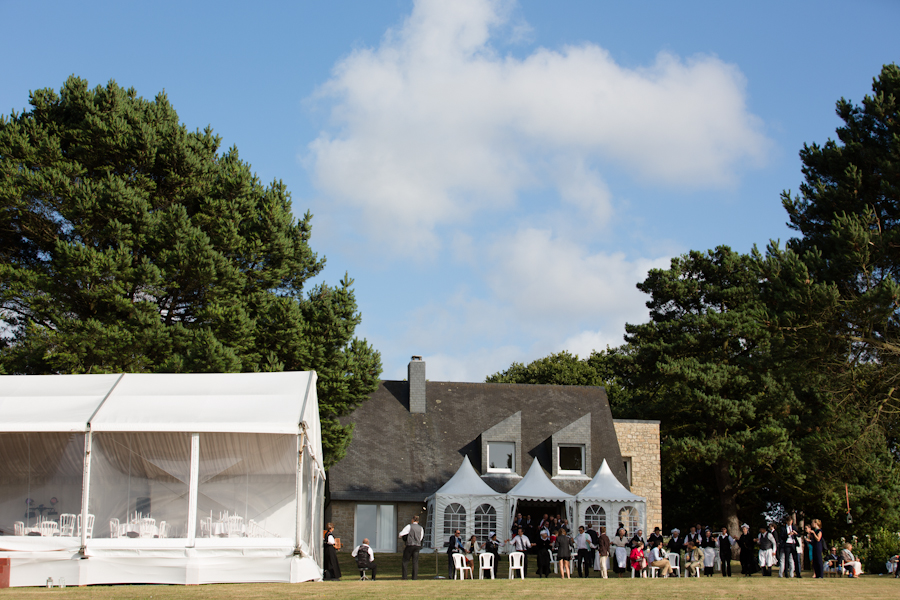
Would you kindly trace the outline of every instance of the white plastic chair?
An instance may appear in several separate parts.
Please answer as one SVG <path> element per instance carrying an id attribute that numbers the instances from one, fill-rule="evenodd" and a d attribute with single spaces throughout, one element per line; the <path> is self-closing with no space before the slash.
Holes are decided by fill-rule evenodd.
<path id="1" fill-rule="evenodd" d="M 484 579 L 484 574 L 485 570 L 489 570 L 490 578 L 494 580 L 494 555 L 489 552 L 484 552 L 479 555 L 479 579 Z"/>
<path id="2" fill-rule="evenodd" d="M 25 536 L 25 526 L 24 522 L 20 521 L 16 521 L 14 524 L 14 534 L 17 536 Z"/>
<path id="3" fill-rule="evenodd" d="M 59 525 L 56 521 L 46 520 L 40 523 L 39 528 L 42 537 L 51 537 L 59 535 Z"/>
<path id="4" fill-rule="evenodd" d="M 660 567 L 653 566 L 648 564 L 648 566 L 650 573 L 650 578 L 657 578 Z"/>
<path id="5" fill-rule="evenodd" d="M 212 517 L 205 517 L 200 520 L 200 537 L 211 537 L 211 529 Z"/>
<path id="6" fill-rule="evenodd" d="M 121 534 L 119 520 L 116 518 L 112 518 L 109 522 L 110 534 L 110 538 L 119 538 Z"/>
<path id="7" fill-rule="evenodd" d="M 524 569 L 524 564 L 525 556 L 524 552 L 517 551 L 509 553 L 509 579 L 514 579 L 514 571 L 518 570 L 523 580 L 525 578 Z"/>
<path id="8" fill-rule="evenodd" d="M 680 554 L 671 552 L 667 554 L 667 558 L 670 563 L 672 571 L 675 572 L 678 577 L 681 577 L 680 572 Z"/>
<path id="9" fill-rule="evenodd" d="M 474 575 L 472 572 L 472 568 L 467 565 L 465 554 L 460 553 L 452 554 L 454 566 L 454 573 L 453 578 L 456 579 L 458 574 L 460 580 L 465 579 L 465 572 L 468 571 L 471 579 L 474 579 Z"/>
<path id="10" fill-rule="evenodd" d="M 167 524 L 164 520 L 160 522 L 158 529 L 157 537 L 161 539 L 167 537 Z"/>
<path id="11" fill-rule="evenodd" d="M 554 574 L 558 574 L 558 560 L 557 553 L 551 552 L 553 551 L 548 550 L 549 553 L 550 551 L 550 564 L 552 565 Z"/>
<path id="12" fill-rule="evenodd" d="M 76 516 L 73 514 L 65 513 L 60 515 L 60 536 L 67 537 L 73 537 L 75 534 L 75 522 Z"/>

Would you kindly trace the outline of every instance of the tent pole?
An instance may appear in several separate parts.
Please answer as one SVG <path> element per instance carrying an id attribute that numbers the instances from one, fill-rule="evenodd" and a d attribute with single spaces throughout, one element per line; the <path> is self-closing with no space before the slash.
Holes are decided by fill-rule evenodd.
<path id="1" fill-rule="evenodd" d="M 90 482 L 91 461 L 92 439 L 92 434 L 89 423 L 85 434 L 83 472 L 83 481 L 82 500 L 81 519 L 82 525 L 80 533 L 81 537 L 81 544 L 79 552 L 80 558 L 86 558 L 87 522 L 89 512 Z"/>
<path id="2" fill-rule="evenodd" d="M 189 507 L 187 527 L 187 547 L 193 548 L 195 545 L 196 537 L 199 483 L 199 469 L 200 437 L 200 433 L 191 433 L 191 445 L 189 487 Z"/>
<path id="3" fill-rule="evenodd" d="M 303 507 L 302 480 L 303 458 L 303 453 L 305 444 L 306 432 L 305 423 L 300 424 L 301 429 L 298 439 L 298 461 L 295 492 L 296 508 L 295 546 L 294 551 L 294 555 L 302 555 L 301 544 L 302 526 L 303 514 L 302 516 Z"/>

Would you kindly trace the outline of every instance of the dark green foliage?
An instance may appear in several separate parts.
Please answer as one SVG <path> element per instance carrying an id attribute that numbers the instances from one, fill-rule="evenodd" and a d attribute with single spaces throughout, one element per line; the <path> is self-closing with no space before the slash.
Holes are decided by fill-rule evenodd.
<path id="1" fill-rule="evenodd" d="M 86 81 L 71 76 L 58 94 L 49 88 L 33 92 L 29 111 L 0 120 L 0 315 L 6 335 L 0 351 L 0 369 L 10 373 L 211 372 L 316 370 L 319 377 L 318 389 L 327 465 L 341 458 L 352 431 L 336 421 L 359 405 L 376 387 L 381 369 L 379 353 L 352 335 L 360 320 L 349 276 L 336 287 L 321 285 L 304 291 L 304 283 L 321 272 L 325 262 L 310 250 L 311 215 L 293 219 L 289 194 L 280 180 L 264 186 L 234 149 L 219 153 L 221 139 L 210 130 L 188 132 L 163 93 L 150 102 L 113 83 L 90 90 Z"/>
<path id="2" fill-rule="evenodd" d="M 605 387 L 610 404 L 613 409 L 627 404 L 629 395 L 626 389 L 622 387 L 614 375 L 611 363 L 615 350 L 606 349 L 606 351 L 594 352 L 587 359 L 579 359 L 578 356 L 565 351 L 535 360 L 526 366 L 521 363 L 514 363 L 506 370 L 486 377 L 486 383 L 506 383 L 562 385 L 599 386 Z"/>

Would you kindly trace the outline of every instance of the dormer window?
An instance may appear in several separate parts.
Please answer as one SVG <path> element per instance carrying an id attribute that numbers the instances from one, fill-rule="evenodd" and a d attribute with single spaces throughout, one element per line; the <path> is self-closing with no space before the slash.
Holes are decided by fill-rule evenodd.
<path id="1" fill-rule="evenodd" d="M 515 461 L 516 453 L 516 446 L 514 442 L 487 442 L 487 448 L 488 460 L 487 473 L 515 473 L 516 469 Z"/>
<path id="2" fill-rule="evenodd" d="M 580 445 L 560 444 L 558 450 L 558 475 L 585 475 L 585 445 Z"/>

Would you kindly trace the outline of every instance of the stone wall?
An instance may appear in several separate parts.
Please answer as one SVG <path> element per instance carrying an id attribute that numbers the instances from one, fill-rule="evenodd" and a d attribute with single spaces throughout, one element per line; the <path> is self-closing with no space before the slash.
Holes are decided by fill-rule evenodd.
<path id="1" fill-rule="evenodd" d="M 662 525 L 661 484 L 661 471 L 659 421 L 613 419 L 622 458 L 631 459 L 632 471 L 631 492 L 647 498 L 646 535 L 655 527 Z"/>

